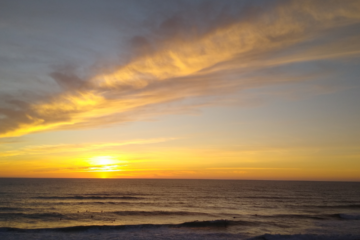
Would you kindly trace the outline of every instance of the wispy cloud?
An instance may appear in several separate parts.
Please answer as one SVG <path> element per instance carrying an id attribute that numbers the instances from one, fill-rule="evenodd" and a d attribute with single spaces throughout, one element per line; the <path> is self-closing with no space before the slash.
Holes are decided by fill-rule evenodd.
<path id="1" fill-rule="evenodd" d="M 53 168 L 41 168 L 32 170 L 30 171 L 37 172 L 53 172 L 62 171 L 81 172 L 119 172 L 124 171 L 120 168 L 127 166 L 128 165 L 91 165 L 93 166 L 74 167 Z"/>
<path id="2" fill-rule="evenodd" d="M 20 142 L 22 141 L 18 138 L 11 137 L 9 138 L 1 138 L 0 141 L 0 145 L 4 144 L 15 143 Z"/>
<path id="3" fill-rule="evenodd" d="M 113 148 L 129 145 L 144 144 L 151 144 L 169 141 L 176 138 L 158 138 L 156 139 L 141 139 L 123 142 L 92 143 L 76 144 L 68 144 L 46 145 L 30 146 L 15 150 L 3 151 L 0 153 L 0 157 L 7 157 L 21 155 L 36 155 L 49 154 L 69 152 L 77 152 L 92 151 L 104 149 Z"/>
<path id="4" fill-rule="evenodd" d="M 110 67 L 95 67 L 91 74 L 86 74 L 82 77 L 72 68 L 61 68 L 49 74 L 62 89 L 50 97 L 36 97 L 32 102 L 16 101 L 14 97 L 2 98 L 5 103 L 0 105 L 0 137 L 12 137 L 42 131 L 50 131 L 60 129 L 95 127 L 111 124 L 142 120 L 164 114 L 184 112 L 206 105 L 219 104 L 214 101 L 200 102 L 198 97 L 219 96 L 244 89 L 287 82 L 308 80 L 310 75 L 287 75 L 283 73 L 268 75 L 254 75 L 257 71 L 298 62 L 304 62 L 325 59 L 347 58 L 360 55 L 359 31 L 346 35 L 338 41 L 329 43 L 333 31 L 355 26 L 360 23 L 360 1 L 308 1 L 277 1 L 264 7 L 253 4 L 239 7 L 235 13 L 224 8 L 223 12 L 215 11 L 216 8 L 200 6 L 189 12 L 182 11 L 161 21 L 147 33 L 133 36 L 131 42 L 133 53 L 127 62 L 112 63 Z M 303 51 L 289 51 L 294 47 L 313 40 L 317 40 Z M 212 21 L 206 22 L 198 16 L 208 16 L 209 12 L 215 14 Z M 186 104 L 186 99 L 193 99 L 192 104 Z"/>
<path id="5" fill-rule="evenodd" d="M 209 170 L 280 170 L 293 169 L 291 170 L 296 169 L 301 169 L 299 168 L 271 168 L 273 167 L 265 168 L 257 168 L 241 167 L 233 167 L 229 168 L 206 168 Z"/>

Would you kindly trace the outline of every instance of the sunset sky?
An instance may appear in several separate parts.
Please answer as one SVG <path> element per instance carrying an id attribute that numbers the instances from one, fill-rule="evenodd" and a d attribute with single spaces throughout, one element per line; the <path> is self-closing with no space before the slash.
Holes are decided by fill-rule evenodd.
<path id="1" fill-rule="evenodd" d="M 165 0 L 138 1 L 98 0 L 30 0 L 2 0 L 0 4 L 0 177 L 111 178 L 179 178 L 323 180 L 360 181 L 360 0 L 272 0 L 227 1 Z"/>

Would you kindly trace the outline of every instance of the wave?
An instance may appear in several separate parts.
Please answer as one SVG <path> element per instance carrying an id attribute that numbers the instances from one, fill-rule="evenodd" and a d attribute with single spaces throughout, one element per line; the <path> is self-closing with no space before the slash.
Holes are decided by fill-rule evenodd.
<path id="1" fill-rule="evenodd" d="M 350 214 L 338 213 L 336 214 L 285 214 L 265 215 L 255 215 L 256 217 L 267 218 L 287 218 L 306 219 L 322 220 L 335 219 L 339 219 L 356 220 L 360 220 L 360 214 Z"/>
<path id="2" fill-rule="evenodd" d="M 45 231 L 68 232 L 79 232 L 93 230 L 119 230 L 155 228 L 165 227 L 172 228 L 224 228 L 235 225 L 251 225 L 258 224 L 254 222 L 242 221 L 236 221 L 220 219 L 219 220 L 205 221 L 198 221 L 186 222 L 178 224 L 149 224 L 127 225 L 103 225 L 77 226 L 57 228 L 48 228 L 28 229 L 20 228 L 4 227 L 0 228 L 0 232 L 33 232 Z"/>
<path id="3" fill-rule="evenodd" d="M 209 213 L 201 212 L 179 211 L 100 211 L 88 211 L 84 212 L 64 213 L 53 212 L 43 213 L 32 213 L 14 212 L 8 211 L 10 212 L 0 212 L 0 219 L 13 218 L 21 218 L 36 219 L 44 221 L 56 221 L 60 219 L 79 219 L 87 219 L 91 214 L 91 217 L 110 218 L 116 218 L 116 216 L 129 216 L 144 217 L 167 216 L 207 216 L 214 217 L 215 215 Z M 269 218 L 296 219 L 323 220 L 329 220 L 333 219 L 344 220 L 360 220 L 360 214 L 342 213 L 335 214 L 286 214 L 264 215 L 252 215 L 258 220 Z M 200 222 L 197 221 L 189 223 L 184 223 L 183 226 L 200 226 L 212 223 L 212 221 L 208 222 Z M 238 220 L 234 220 L 240 218 L 240 216 L 235 216 L 233 221 L 226 220 L 227 222 L 231 222 L 231 224 L 238 223 L 244 224 L 246 221 Z"/>
<path id="4" fill-rule="evenodd" d="M 319 220 L 328 219 L 334 217 L 334 216 L 330 214 L 326 215 L 315 215 L 297 214 L 277 214 L 273 215 L 254 215 L 263 218 L 289 218 L 306 219 L 315 219 Z"/>
<path id="5" fill-rule="evenodd" d="M 88 225 L 54 228 L 44 228 L 30 229 L 6 227 L 0 228 L 0 236 L 9 237 L 8 239 L 13 239 L 16 233 L 36 233 L 45 234 L 50 233 L 50 236 L 56 236 L 52 233 L 68 234 L 66 233 L 76 233 L 77 239 L 88 239 L 90 234 L 96 233 L 97 234 L 101 233 L 102 238 L 106 238 L 106 234 L 111 232 L 109 231 L 120 231 L 116 234 L 121 240 L 121 236 L 128 236 L 128 231 L 135 231 L 137 236 L 142 239 L 153 239 L 155 234 L 162 239 L 187 239 L 191 236 L 191 239 L 226 239 L 269 240 L 360 240 L 360 235 L 350 234 L 294 234 L 290 235 L 274 234 L 265 234 L 255 237 L 245 236 L 238 234 L 225 233 L 224 230 L 232 226 L 259 226 L 263 222 L 247 221 L 237 221 L 233 220 L 217 219 L 218 220 L 206 221 L 194 221 L 177 224 L 149 224 L 127 225 Z M 193 229 L 197 229 L 212 230 L 210 231 L 193 231 Z M 114 232 L 110 235 L 114 237 Z M 21 235 L 22 237 L 26 237 L 26 235 Z M 188 229 L 184 232 L 183 230 Z"/>
<path id="6" fill-rule="evenodd" d="M 220 219 L 222 220 L 204 221 L 196 221 L 181 223 L 183 224 L 174 225 L 174 227 L 218 227 L 225 227 L 239 225 L 245 226 L 254 225 L 258 225 L 261 223 L 259 222 L 252 221 L 234 220 L 228 220 Z"/>
<path id="7" fill-rule="evenodd" d="M 118 201 L 120 202 L 108 201 L 89 201 L 81 202 L 78 201 L 74 202 L 52 202 L 48 205 L 54 206 L 52 205 L 125 205 L 134 204 L 130 202 Z M 142 204 L 150 205 L 150 203 L 146 203 L 148 202 Z M 142 203 L 136 202 L 137 206 L 138 205 Z M 43 204 L 41 205 L 46 205 L 44 204 Z"/>
<path id="8" fill-rule="evenodd" d="M 180 216 L 193 215 L 211 215 L 206 213 L 201 212 L 197 212 L 179 211 L 115 211 L 113 212 L 106 212 L 108 213 L 112 213 L 117 215 L 128 216 L 132 216 L 136 215 L 147 216 L 166 215 L 176 215 Z"/>
<path id="9" fill-rule="evenodd" d="M 299 214 L 287 214 L 267 215 L 254 215 L 257 216 L 267 218 L 290 218 L 307 219 L 324 220 L 338 218 L 336 219 L 353 220 L 360 220 L 360 214 L 342 213 L 339 213 L 335 214 L 319 214 L 315 215 Z"/>
<path id="10" fill-rule="evenodd" d="M 92 204 L 107 205 L 107 204 L 114 205 L 127 205 L 132 203 L 126 202 L 114 202 L 110 201 L 102 202 L 96 201 L 98 202 L 81 202 L 76 204 L 85 205 Z"/>
<path id="11" fill-rule="evenodd" d="M 341 219 L 348 220 L 360 220 L 360 214 L 336 214 L 337 217 Z"/>
<path id="12" fill-rule="evenodd" d="M 344 204 L 328 205 L 319 205 L 301 204 L 290 204 L 284 205 L 288 208 L 298 208 L 296 209 L 311 208 L 328 209 L 358 209 L 360 208 L 360 204 L 352 203 L 348 204 Z"/>
<path id="13" fill-rule="evenodd" d="M 355 209 L 360 208 L 360 204 L 350 204 L 346 205 L 327 205 L 313 206 L 311 207 L 322 208 L 333 208 L 340 209 L 338 208 L 342 209 L 340 208 L 349 209 Z"/>
<path id="14" fill-rule="evenodd" d="M 310 197 L 309 199 L 309 196 L 240 196 L 236 198 L 243 199 L 262 199 L 273 200 L 271 199 L 278 200 L 297 200 L 302 199 L 307 200 L 322 199 L 319 197 Z"/>
<path id="15" fill-rule="evenodd" d="M 35 219 L 40 219 L 56 218 L 60 218 L 64 217 L 64 215 L 60 213 L 26 213 L 16 212 L 14 213 L 0 213 L 0 218 L 8 218 L 21 217 Z"/>
<path id="16" fill-rule="evenodd" d="M 116 192 L 108 193 L 104 192 L 106 193 L 95 193 L 81 194 L 84 196 L 153 196 L 154 194 L 143 193 L 133 192 Z M 74 194 L 69 194 L 67 195 L 71 196 Z"/>
<path id="17" fill-rule="evenodd" d="M 10 211 L 24 211 L 35 210 L 32 208 L 24 208 L 8 207 L 0 207 L 0 212 L 3 211 L 7 212 Z"/>
<path id="18" fill-rule="evenodd" d="M 25 233 L 31 233 L 30 238 L 35 240 L 34 236 L 44 239 L 49 237 L 52 239 L 75 239 L 70 235 L 61 235 L 76 232 L 76 239 L 80 240 L 85 239 L 95 239 L 99 237 L 109 239 L 154 239 L 154 236 L 159 239 L 171 239 L 175 240 L 190 239 L 229 240 L 298 240 L 360 240 L 360 235 L 346 234 L 294 234 L 290 235 L 274 234 L 264 234 L 259 236 L 253 237 L 244 234 L 234 233 L 199 231 L 179 231 L 175 229 L 165 228 L 169 225 L 152 225 L 107 226 L 83 226 L 67 228 L 47 229 L 34 229 L 30 230 L 26 229 L 6 228 L 0 228 L 0 232 L 3 239 L 14 239 L 14 236 L 26 237 Z M 122 230 L 129 230 L 135 232 L 135 235 L 130 233 L 130 237 L 128 231 L 121 231 Z M 107 231 L 105 230 L 121 230 L 118 232 Z M 145 231 L 138 231 L 144 228 L 148 229 Z M 19 231 L 22 235 L 14 235 Z M 44 235 L 32 235 L 35 233 L 39 233 Z M 101 235 L 96 235 L 100 232 L 101 230 Z M 58 232 L 60 235 L 54 235 Z"/>
<path id="19" fill-rule="evenodd" d="M 35 202 L 32 202 L 31 205 L 37 207 L 42 208 L 50 206 L 64 206 L 83 205 L 132 205 L 134 204 L 139 205 L 144 205 L 148 206 L 150 205 L 154 205 L 154 203 L 143 201 L 142 202 L 136 201 L 136 203 L 132 201 L 56 201 L 54 202 L 51 201 L 47 202 L 43 202 L 39 203 Z M 35 210 L 30 208 L 29 208 L 25 210 Z M 14 208 L 14 210 L 18 209 L 21 210 L 21 208 Z M 0 212 L 2 208 L 0 206 Z M 6 210 L 5 207 L 4 210 Z M 127 199 L 122 199 L 125 200 Z"/>
<path id="20" fill-rule="evenodd" d="M 132 200 L 145 199 L 142 197 L 124 196 L 118 196 L 120 197 L 114 196 L 95 196 L 91 195 L 93 196 L 72 196 L 68 197 L 58 196 L 49 196 L 33 197 L 36 199 L 56 199 L 60 200 L 67 199 L 75 199 L 82 200 L 86 199 L 93 200 L 112 199 L 120 199 L 124 200 L 124 199 L 128 200 Z"/>
<path id="21" fill-rule="evenodd" d="M 98 216 L 105 217 L 114 217 L 114 215 L 121 216 L 142 216 L 146 217 L 153 216 L 172 216 L 170 215 L 177 216 L 214 216 L 206 213 L 199 212 L 177 211 L 109 211 L 97 212 L 87 211 L 85 212 L 77 212 L 64 214 L 55 212 L 49 213 L 36 213 L 10 212 L 0 213 L 0 219 L 5 218 L 18 218 L 16 217 L 35 219 L 47 221 L 49 220 L 70 219 L 79 219 L 88 218 L 91 214 L 91 217 L 100 217 Z"/>
<path id="22" fill-rule="evenodd" d="M 359 240 L 360 236 L 358 235 L 350 235 L 352 234 L 344 235 L 328 235 L 308 234 L 295 234 L 291 235 L 271 234 L 264 234 L 264 235 L 249 239 L 247 240 Z"/>

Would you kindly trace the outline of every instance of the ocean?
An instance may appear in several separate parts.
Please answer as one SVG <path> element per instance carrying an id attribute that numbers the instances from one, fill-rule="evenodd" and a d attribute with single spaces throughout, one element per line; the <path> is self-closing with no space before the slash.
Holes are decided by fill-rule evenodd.
<path id="1" fill-rule="evenodd" d="M 28 179 L 2 178 L 0 182 L 0 239 L 125 239 L 265 239 L 270 240 L 287 239 L 291 240 L 300 239 L 360 239 L 360 182 L 328 182 L 282 181 L 212 180 L 119 179 Z"/>

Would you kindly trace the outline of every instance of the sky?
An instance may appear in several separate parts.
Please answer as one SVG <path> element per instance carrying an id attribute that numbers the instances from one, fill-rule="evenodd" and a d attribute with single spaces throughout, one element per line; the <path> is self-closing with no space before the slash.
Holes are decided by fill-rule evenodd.
<path id="1" fill-rule="evenodd" d="M 40 0 L 24 1 L 2 0 L 0 4 L 0 177 L 63 178 L 163 178 L 352 181 L 360 181 L 360 0 L 235 0 L 231 1 L 187 0 L 118 1 L 114 0 Z"/>

